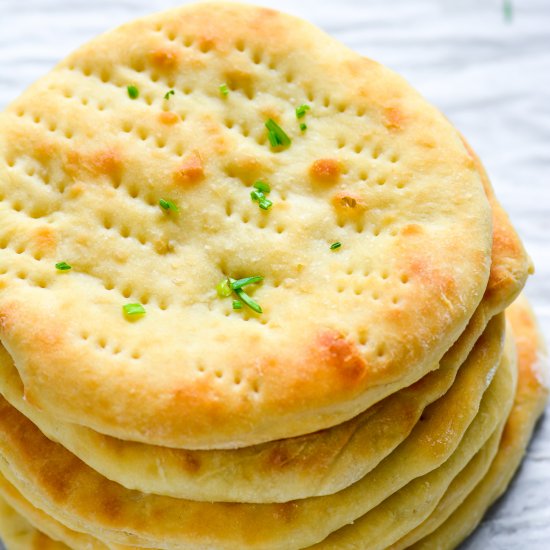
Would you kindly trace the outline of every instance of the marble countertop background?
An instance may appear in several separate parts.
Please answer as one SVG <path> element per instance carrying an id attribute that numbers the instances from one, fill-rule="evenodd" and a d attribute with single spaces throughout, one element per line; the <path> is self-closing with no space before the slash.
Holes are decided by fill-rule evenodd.
<path id="1" fill-rule="evenodd" d="M 537 272 L 528 282 L 526 293 L 533 302 L 548 342 L 550 332 L 550 0 L 378 0 L 278 0 L 265 0 L 260 3 L 306 18 L 355 50 L 388 66 L 400 73 L 445 113 L 467 138 L 483 160 L 502 204 L 507 209 L 536 265 Z M 135 17 L 184 3 L 172 0 L 0 0 L 0 110 L 69 52 L 97 34 Z M 480 527 L 463 546 L 463 550 L 550 550 L 550 422 L 548 418 L 540 423 L 522 468 L 505 497 L 492 509 Z"/>

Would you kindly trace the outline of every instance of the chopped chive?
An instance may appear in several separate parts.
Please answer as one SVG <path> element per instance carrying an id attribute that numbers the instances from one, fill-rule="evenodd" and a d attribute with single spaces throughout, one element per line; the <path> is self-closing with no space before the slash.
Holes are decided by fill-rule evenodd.
<path id="1" fill-rule="evenodd" d="M 250 194 L 253 201 L 258 202 L 259 207 L 264 210 L 268 210 L 273 204 L 266 196 L 271 190 L 269 184 L 260 180 L 259 180 L 254 183 L 253 187 L 254 187 Z"/>
<path id="2" fill-rule="evenodd" d="M 304 104 L 296 108 L 295 113 L 296 111 L 296 118 L 298 118 L 299 119 L 304 117 L 306 113 L 306 112 L 310 110 L 310 106 L 306 104 Z"/>
<path id="3" fill-rule="evenodd" d="M 127 91 L 130 98 L 133 99 L 137 99 L 139 96 L 139 91 L 137 87 L 133 85 L 131 85 L 127 87 Z"/>
<path id="4" fill-rule="evenodd" d="M 225 97 L 228 96 L 229 92 L 229 89 L 226 83 L 224 83 L 219 86 L 219 88 L 220 94 Z"/>
<path id="5" fill-rule="evenodd" d="M 258 201 L 259 203 L 259 207 L 264 210 L 268 210 L 272 205 L 273 204 L 272 201 L 264 197 Z"/>
<path id="6" fill-rule="evenodd" d="M 170 96 L 175 94 L 175 91 L 173 90 L 168 91 L 164 96 L 164 99 L 167 100 L 171 97 Z"/>
<path id="7" fill-rule="evenodd" d="M 250 195 L 253 201 L 259 202 L 261 200 L 265 198 L 265 196 L 263 192 L 256 190 L 252 190 L 254 191 L 251 191 Z"/>
<path id="8" fill-rule="evenodd" d="M 270 118 L 264 123 L 268 131 L 268 138 L 272 147 L 279 147 L 277 146 L 287 147 L 291 144 L 291 140 L 287 134 L 284 131 L 274 120 Z"/>
<path id="9" fill-rule="evenodd" d="M 231 281 L 230 286 L 232 290 L 236 290 L 248 285 L 257 283 L 263 281 L 264 277 L 262 276 L 253 276 Z"/>
<path id="10" fill-rule="evenodd" d="M 279 142 L 277 136 L 274 131 L 268 130 L 268 138 L 271 146 L 275 148 L 275 147 L 279 146 Z"/>
<path id="11" fill-rule="evenodd" d="M 305 131 L 307 128 L 307 124 L 303 123 L 300 124 L 300 129 L 301 131 Z"/>
<path id="12" fill-rule="evenodd" d="M 73 268 L 72 267 L 72 266 L 67 263 L 63 261 L 55 264 L 55 268 L 60 271 L 67 271 Z"/>
<path id="13" fill-rule="evenodd" d="M 263 193 L 270 193 L 271 189 L 268 183 L 259 180 L 254 183 L 253 187 L 259 191 Z"/>
<path id="14" fill-rule="evenodd" d="M 234 310 L 237 310 L 242 309 L 243 305 L 241 301 L 237 300 L 233 300 L 232 306 Z"/>
<path id="15" fill-rule="evenodd" d="M 254 311 L 258 313 L 262 313 L 263 311 L 260 305 L 256 302 L 241 289 L 243 288 L 239 288 L 234 290 L 238 297 L 243 302 L 250 308 Z"/>
<path id="16" fill-rule="evenodd" d="M 138 303 L 131 303 L 123 306 L 123 310 L 125 315 L 142 315 L 146 313 L 146 312 L 142 304 Z"/>
<path id="17" fill-rule="evenodd" d="M 176 212 L 176 213 L 179 212 L 179 208 L 173 201 L 160 198 L 159 203 L 160 207 L 164 209 L 165 210 Z"/>
<path id="18" fill-rule="evenodd" d="M 333 250 L 340 248 L 342 245 L 342 243 L 340 242 L 334 242 L 334 243 L 330 245 L 330 249 Z"/>
<path id="19" fill-rule="evenodd" d="M 220 281 L 216 287 L 216 289 L 218 296 L 223 297 L 228 297 L 231 295 L 232 291 L 231 284 L 231 280 L 227 278 L 226 278 L 221 281 Z"/>

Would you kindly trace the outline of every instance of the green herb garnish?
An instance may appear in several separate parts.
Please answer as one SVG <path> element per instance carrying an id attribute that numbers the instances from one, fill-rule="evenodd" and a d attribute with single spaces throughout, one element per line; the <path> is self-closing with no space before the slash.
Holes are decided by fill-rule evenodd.
<path id="1" fill-rule="evenodd" d="M 72 266 L 67 263 L 63 261 L 55 264 L 55 268 L 60 271 L 67 271 L 73 268 L 72 267 Z"/>
<path id="2" fill-rule="evenodd" d="M 266 194 L 270 193 L 271 189 L 268 183 L 258 180 L 258 181 L 254 183 L 253 187 L 262 193 Z"/>
<path id="3" fill-rule="evenodd" d="M 233 309 L 242 309 L 242 303 L 246 304 L 249 308 L 258 313 L 262 313 L 262 309 L 260 305 L 251 298 L 243 289 L 243 287 L 263 281 L 263 276 L 253 276 L 235 280 L 228 277 L 219 282 L 216 288 L 218 296 L 223 297 L 229 297 L 234 292 L 240 300 L 233 300 Z"/>
<path id="4" fill-rule="evenodd" d="M 137 99 L 139 96 L 139 91 L 137 87 L 133 85 L 131 85 L 127 87 L 127 91 L 130 98 L 133 99 Z"/>
<path id="5" fill-rule="evenodd" d="M 179 208 L 173 201 L 160 198 L 159 203 L 160 207 L 168 211 L 179 212 Z"/>
<path id="6" fill-rule="evenodd" d="M 171 95 L 175 95 L 175 91 L 173 90 L 168 91 L 164 96 L 164 99 L 167 100 L 169 99 Z"/>
<path id="7" fill-rule="evenodd" d="M 225 97 L 228 96 L 229 92 L 229 88 L 228 88 L 227 84 L 224 83 L 219 86 L 219 88 L 220 94 Z"/>
<path id="8" fill-rule="evenodd" d="M 296 108 L 295 113 L 296 111 L 296 118 L 298 118 L 299 119 L 304 117 L 306 113 L 306 112 L 310 110 L 310 106 L 306 104 L 304 104 Z"/>
<path id="9" fill-rule="evenodd" d="M 307 124 L 303 123 L 300 124 L 300 129 L 301 131 L 305 131 L 307 128 Z"/>
<path id="10" fill-rule="evenodd" d="M 259 201 L 259 207 L 264 210 L 268 210 L 272 205 L 273 204 L 272 201 L 266 198 L 264 198 Z"/>
<path id="11" fill-rule="evenodd" d="M 243 302 L 250 308 L 254 311 L 258 313 L 262 313 L 263 311 L 260 305 L 256 302 L 241 289 L 236 289 L 235 292 L 242 302 Z"/>
<path id="12" fill-rule="evenodd" d="M 330 245 L 330 249 L 333 250 L 340 248 L 342 245 L 342 243 L 340 242 L 334 242 L 334 243 Z"/>
<path id="13" fill-rule="evenodd" d="M 233 281 L 230 282 L 231 289 L 236 290 L 248 285 L 257 283 L 263 281 L 264 277 L 262 276 L 251 276 L 253 277 L 249 277 L 240 279 Z"/>
<path id="14" fill-rule="evenodd" d="M 291 140 L 287 134 L 284 131 L 274 120 L 270 118 L 264 123 L 268 131 L 268 138 L 272 147 L 287 147 L 291 144 Z"/>
<path id="15" fill-rule="evenodd" d="M 273 204 L 266 196 L 271 190 L 271 189 L 268 183 L 262 181 L 258 181 L 253 185 L 254 189 L 250 194 L 251 198 L 254 202 L 258 202 L 259 207 L 264 210 L 268 210 Z"/>
<path id="16" fill-rule="evenodd" d="M 138 315 L 142 315 L 146 313 L 146 312 L 142 304 L 138 303 L 131 303 L 123 306 L 123 310 L 124 314 L 129 316 Z"/>
<path id="17" fill-rule="evenodd" d="M 217 286 L 216 285 L 216 289 L 218 296 L 223 297 L 228 297 L 232 294 L 231 282 L 229 278 L 226 278 L 219 282 Z"/>

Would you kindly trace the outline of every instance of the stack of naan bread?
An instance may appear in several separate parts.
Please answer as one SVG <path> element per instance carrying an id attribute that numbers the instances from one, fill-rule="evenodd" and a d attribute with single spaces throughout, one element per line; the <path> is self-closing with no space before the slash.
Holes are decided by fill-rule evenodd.
<path id="1" fill-rule="evenodd" d="M 305 22 L 265 9 L 223 3 L 194 5 L 139 20 L 96 39 L 67 58 L 0 114 L 0 458 L 1 532 L 8 549 L 318 549 L 453 548 L 469 534 L 512 477 L 546 399 L 543 345 L 528 304 L 517 298 L 532 268 L 518 237 L 496 199 L 479 160 L 452 125 L 393 72 L 354 53 Z"/>

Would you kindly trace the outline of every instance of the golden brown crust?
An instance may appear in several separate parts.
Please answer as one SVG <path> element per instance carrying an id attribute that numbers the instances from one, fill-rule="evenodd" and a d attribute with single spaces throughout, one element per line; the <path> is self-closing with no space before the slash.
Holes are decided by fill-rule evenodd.
<path id="1" fill-rule="evenodd" d="M 491 270 L 488 284 L 484 295 L 485 299 L 499 304 L 503 309 L 512 303 L 517 298 L 525 284 L 528 275 L 534 273 L 534 266 L 508 216 L 497 199 L 486 171 L 480 159 L 463 136 L 460 136 L 468 152 L 473 159 L 477 170 L 481 177 L 483 185 L 491 206 L 493 221 L 493 242 Z M 498 261 L 493 260 L 498 257 Z"/>
<path id="2" fill-rule="evenodd" d="M 98 472 L 130 489 L 202 501 L 276 502 L 335 493 L 358 480 L 371 470 L 400 443 L 406 438 L 420 417 L 425 406 L 442 396 L 452 385 L 459 367 L 466 358 L 483 328 L 482 324 L 469 324 L 468 328 L 435 370 L 408 388 L 404 388 L 346 423 L 312 434 L 234 450 L 218 451 L 188 451 L 128 442 L 108 437 L 84 427 L 63 422 L 31 406 L 23 396 L 23 386 L 11 359 L 5 350 L 0 347 L 0 391 L 8 402 L 26 416 L 51 439 L 60 443 Z M 477 346 L 499 346 L 504 333 L 504 323 L 497 317 L 486 329 Z"/>
<path id="3" fill-rule="evenodd" d="M 533 431 L 536 422 L 542 413 L 547 402 L 549 393 L 548 379 L 550 374 L 547 351 L 533 312 L 524 296 L 520 296 L 506 311 L 506 317 L 510 324 L 517 345 L 519 374 L 517 391 L 513 407 L 504 429 L 497 454 L 487 474 L 475 488 L 455 510 L 449 515 L 450 510 L 441 511 L 436 509 L 436 514 L 441 513 L 437 520 L 429 523 L 428 535 L 409 548 L 432 550 L 455 547 L 474 530 L 491 504 L 504 492 L 520 463 Z"/>
<path id="4" fill-rule="evenodd" d="M 437 468 L 452 456 L 472 422 L 486 426 L 488 436 L 492 430 L 484 421 L 492 416 L 482 411 L 495 409 L 495 403 L 500 403 L 500 373 L 485 392 L 501 357 L 501 342 L 499 338 L 487 341 L 482 338 L 460 370 L 452 387 L 442 398 L 428 407 L 408 438 L 373 470 L 358 482 L 336 494 L 275 504 L 208 503 L 145 494 L 125 489 L 101 476 L 59 445 L 49 440 L 28 420 L 0 398 L 0 468 L 8 480 L 29 500 L 72 529 L 98 535 L 101 539 L 120 543 L 169 548 L 184 544 L 191 548 L 201 547 L 278 549 L 291 544 L 298 547 L 316 543 L 337 529 L 357 519 L 412 480 Z M 482 412 L 477 417 L 481 402 Z"/>
<path id="5" fill-rule="evenodd" d="M 372 61 L 364 60 L 311 26 L 276 12 L 230 4 L 197 4 L 133 22 L 84 46 L 26 92 L 0 118 L 0 181 L 3 189 L 0 270 L 4 271 L 0 293 L 1 338 L 19 369 L 29 401 L 56 416 L 125 439 L 186 448 L 229 448 L 310 432 L 346 421 L 391 393 L 418 380 L 433 368 L 462 332 L 482 297 L 490 270 L 491 215 L 475 166 L 453 128 L 400 78 Z M 225 276 L 240 277 L 257 273 L 266 277 L 252 292 L 266 313 L 232 312 L 231 301 L 216 297 L 215 286 Z M 237 168 L 256 158 L 261 176 L 271 183 L 273 206 L 267 213 L 250 200 L 250 175 Z M 314 185 L 307 172 L 318 159 L 333 159 L 342 168 L 337 184 Z M 270 149 L 264 122 L 270 116 L 279 122 L 294 142 L 287 149 Z M 334 211 L 330 197 L 340 193 L 368 206 L 350 217 Z M 147 313 L 135 323 L 126 322 L 120 309 L 125 302 L 145 302 Z M 300 132 L 294 110 L 301 102 L 310 104 L 307 132 Z M 171 198 L 181 206 L 179 216 L 160 211 L 159 198 Z M 49 229 L 48 247 L 29 242 L 29 233 Z M 55 273 L 54 264 L 62 259 L 74 266 L 70 273 Z M 336 177 L 335 164 L 326 164 L 318 173 Z M 314 347 L 329 334 L 336 346 Z M 334 361 L 342 351 L 348 359 L 344 370 Z M 128 85 L 139 87 L 138 99 L 128 97 Z M 336 254 L 328 248 L 337 239 L 345 244 Z M 224 98 L 217 87 L 226 81 L 231 91 Z M 403 229 L 413 223 L 420 229 L 413 234 Z M 359 336 L 368 327 L 368 339 Z"/>
<path id="6" fill-rule="evenodd" d="M 505 352 L 494 379 L 475 419 L 467 430 L 455 451 L 442 465 L 426 474 L 413 480 L 404 487 L 390 496 L 369 512 L 351 524 L 336 531 L 320 543 L 310 548 L 317 550 L 343 550 L 356 547 L 372 550 L 384 550 L 431 513 L 455 476 L 480 453 L 489 455 L 484 457 L 485 463 L 490 463 L 491 457 L 495 454 L 505 421 L 513 402 L 518 374 L 517 369 L 514 341 L 508 337 L 505 348 Z M 488 398 L 492 393 L 498 397 L 494 399 Z"/>

